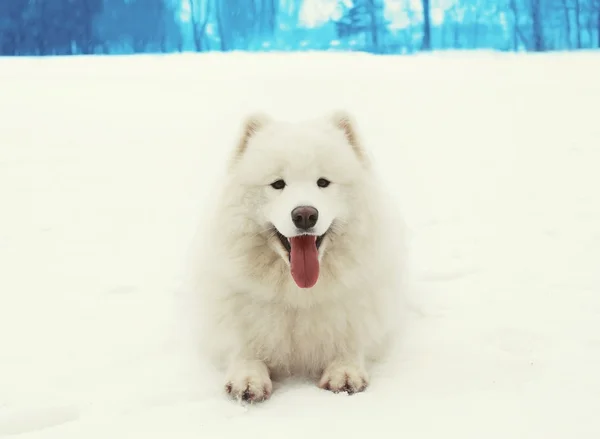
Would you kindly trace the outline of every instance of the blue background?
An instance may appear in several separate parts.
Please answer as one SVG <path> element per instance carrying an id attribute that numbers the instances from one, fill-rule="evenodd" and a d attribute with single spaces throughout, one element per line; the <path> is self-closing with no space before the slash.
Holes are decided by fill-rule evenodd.
<path id="1" fill-rule="evenodd" d="M 423 50 L 460 49 L 493 49 L 505 51 L 545 51 L 600 47 L 600 0 L 228 0 L 0 0 L 0 55 L 45 55 L 163 53 L 187 51 L 299 51 L 308 50 L 363 51 L 385 54 L 412 53 Z"/>

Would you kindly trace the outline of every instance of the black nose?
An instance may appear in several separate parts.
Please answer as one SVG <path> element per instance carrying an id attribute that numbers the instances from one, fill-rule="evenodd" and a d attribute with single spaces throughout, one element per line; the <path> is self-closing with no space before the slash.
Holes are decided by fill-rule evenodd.
<path id="1" fill-rule="evenodd" d="M 307 230 L 315 226 L 317 222 L 318 218 L 318 211 L 316 208 L 309 206 L 300 206 L 292 210 L 291 214 L 292 220 L 296 227 L 303 230 Z"/>

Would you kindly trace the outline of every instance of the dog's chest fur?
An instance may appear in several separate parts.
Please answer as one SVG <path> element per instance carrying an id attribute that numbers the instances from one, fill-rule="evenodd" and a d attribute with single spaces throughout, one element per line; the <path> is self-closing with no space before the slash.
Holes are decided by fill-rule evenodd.
<path id="1" fill-rule="evenodd" d="M 264 361 L 275 375 L 301 374 L 306 375 L 320 374 L 323 368 L 336 358 L 354 354 L 362 343 L 358 338 L 359 334 L 363 335 L 368 332 L 365 323 L 376 319 L 367 305 L 355 297 L 349 297 L 345 300 L 341 300 L 322 302 L 307 308 L 297 308 L 281 303 L 258 301 L 246 296 L 243 305 L 234 313 L 237 317 L 237 327 L 239 340 L 246 345 L 238 347 L 248 354 Z"/>

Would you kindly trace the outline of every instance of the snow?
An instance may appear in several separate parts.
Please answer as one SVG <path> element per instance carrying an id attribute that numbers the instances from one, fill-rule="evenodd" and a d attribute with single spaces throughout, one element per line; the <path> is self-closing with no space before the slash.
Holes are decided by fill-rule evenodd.
<path id="1" fill-rule="evenodd" d="M 0 435 L 20 433 L 19 438 L 224 437 L 230 436 L 288 438 L 360 435 L 414 438 L 597 438 L 600 434 L 600 269 L 599 141 L 600 55 L 593 53 L 544 55 L 442 54 L 407 57 L 378 57 L 361 54 L 236 54 L 0 60 Z M 202 223 L 242 117 L 255 108 L 291 118 L 320 114 L 336 107 L 352 110 L 391 194 L 390 201 L 399 203 L 409 228 L 411 311 L 397 356 L 374 371 L 368 392 L 352 396 L 331 394 L 299 379 L 278 384 L 270 402 L 246 407 L 224 398 L 222 377 L 193 354 L 180 312 L 193 236 Z"/>

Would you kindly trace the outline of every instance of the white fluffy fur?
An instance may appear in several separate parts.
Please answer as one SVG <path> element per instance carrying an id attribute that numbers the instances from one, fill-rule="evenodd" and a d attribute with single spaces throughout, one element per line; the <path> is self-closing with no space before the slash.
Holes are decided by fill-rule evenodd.
<path id="1" fill-rule="evenodd" d="M 385 350 L 397 318 L 395 301 L 403 256 L 394 237 L 400 225 L 391 223 L 367 154 L 359 141 L 354 123 L 348 114 L 336 113 L 330 116 L 294 123 L 273 120 L 263 115 L 252 116 L 245 124 L 220 193 L 218 206 L 204 246 L 204 259 L 198 266 L 203 269 L 199 277 L 204 313 L 204 333 L 211 349 L 226 370 L 225 387 L 234 396 L 253 401 L 268 399 L 272 390 L 271 378 L 293 374 L 314 377 L 321 387 L 336 391 L 360 392 L 368 385 L 368 360 L 377 359 Z M 293 282 L 287 255 L 274 233 L 273 224 L 285 237 L 294 234 L 290 211 L 298 205 L 313 205 L 319 210 L 318 235 L 329 230 L 319 251 L 321 266 L 319 280 L 313 288 L 301 289 Z M 288 183 L 284 191 L 274 190 L 269 184 L 280 177 Z M 328 188 L 319 188 L 315 182 L 323 176 L 332 182 Z"/>

